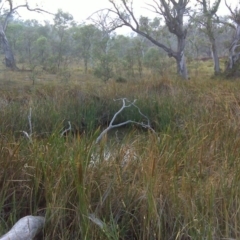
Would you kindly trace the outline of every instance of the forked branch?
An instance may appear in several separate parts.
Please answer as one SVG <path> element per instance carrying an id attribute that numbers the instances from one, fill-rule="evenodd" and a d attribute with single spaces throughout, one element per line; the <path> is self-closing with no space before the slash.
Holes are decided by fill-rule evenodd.
<path id="1" fill-rule="evenodd" d="M 132 102 L 130 101 L 126 98 L 120 98 L 122 99 L 113 100 L 116 101 L 122 100 L 122 106 L 114 115 L 108 127 L 104 130 L 101 133 L 97 138 L 95 143 L 99 143 L 105 134 L 110 130 L 114 128 L 120 127 L 130 123 L 132 123 L 148 129 L 155 133 L 156 133 L 154 129 L 150 126 L 150 121 L 148 117 L 142 113 L 139 107 L 135 105 L 136 101 L 137 101 L 136 99 L 133 101 Z M 132 107 L 132 106 L 136 108 L 141 116 L 142 116 L 147 120 L 147 124 L 138 122 L 132 120 L 128 120 L 124 122 L 117 124 L 113 125 L 114 122 L 117 116 L 126 108 Z"/>

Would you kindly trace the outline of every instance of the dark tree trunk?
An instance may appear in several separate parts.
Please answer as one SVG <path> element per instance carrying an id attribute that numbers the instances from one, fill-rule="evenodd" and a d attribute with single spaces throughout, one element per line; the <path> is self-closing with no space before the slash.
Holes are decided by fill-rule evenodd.
<path id="1" fill-rule="evenodd" d="M 216 41 L 214 33 L 214 27 L 212 23 L 211 15 L 207 15 L 207 20 L 206 27 L 207 33 L 206 33 L 208 37 L 211 44 L 211 52 L 214 65 L 214 74 L 217 75 L 220 73 L 220 69 L 219 60 L 218 54 Z"/>
<path id="2" fill-rule="evenodd" d="M 237 24 L 236 32 L 235 33 L 234 38 L 231 45 L 229 49 L 229 60 L 227 64 L 226 72 L 231 75 L 239 74 L 237 73 L 240 70 L 236 68 L 239 63 L 240 55 L 240 24 Z"/>
<path id="3" fill-rule="evenodd" d="M 15 60 L 13 53 L 6 36 L 4 31 L 1 25 L 0 28 L 0 35 L 2 47 L 5 55 L 5 63 L 6 67 L 11 68 L 13 70 L 18 70 L 18 66 L 17 68 Z"/>

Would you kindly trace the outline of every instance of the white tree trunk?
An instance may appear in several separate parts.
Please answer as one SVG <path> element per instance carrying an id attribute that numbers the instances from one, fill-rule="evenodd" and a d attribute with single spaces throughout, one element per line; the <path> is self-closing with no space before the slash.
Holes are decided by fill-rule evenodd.
<path id="1" fill-rule="evenodd" d="M 188 80 L 188 73 L 186 63 L 185 57 L 183 52 L 181 53 L 180 53 L 178 57 L 176 59 L 177 67 L 177 71 L 178 75 L 180 75 L 183 79 Z"/>
<path id="2" fill-rule="evenodd" d="M 5 63 L 6 67 L 13 69 L 11 70 L 16 70 L 18 69 L 16 65 L 15 59 L 11 48 L 9 44 L 8 40 L 6 36 L 2 26 L 0 24 L 0 37 L 3 49 L 5 56 Z"/>
<path id="3" fill-rule="evenodd" d="M 186 63 L 184 52 L 185 47 L 185 43 L 186 33 L 185 34 L 179 35 L 178 38 L 178 44 L 177 48 L 178 50 L 174 57 L 175 57 L 177 65 L 177 71 L 178 75 L 180 75 L 183 79 L 188 80 L 188 73 Z"/>
<path id="4" fill-rule="evenodd" d="M 22 218 L 11 228 L 11 230 L 1 237 L 0 236 L 0 240 L 32 240 L 43 228 L 45 222 L 45 218 L 40 216 L 33 216 L 29 215 Z"/>

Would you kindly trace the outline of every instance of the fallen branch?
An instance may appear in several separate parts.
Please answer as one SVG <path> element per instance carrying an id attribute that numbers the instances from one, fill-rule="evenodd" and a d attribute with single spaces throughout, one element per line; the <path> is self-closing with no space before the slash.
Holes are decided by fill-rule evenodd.
<path id="1" fill-rule="evenodd" d="M 116 112 L 111 121 L 108 127 L 104 130 L 101 133 L 97 138 L 96 141 L 96 143 L 99 143 L 103 136 L 110 130 L 114 128 L 120 127 L 127 124 L 132 123 L 138 125 L 142 126 L 141 127 L 150 129 L 152 132 L 156 133 L 154 129 L 150 126 L 150 121 L 147 116 L 142 113 L 138 106 L 135 105 L 136 99 L 132 102 L 131 102 L 126 98 L 120 98 L 122 99 L 113 100 L 115 101 L 122 100 L 122 107 L 118 110 L 120 111 Z M 114 121 L 119 114 L 126 108 L 132 107 L 130 106 L 132 106 L 138 109 L 139 114 L 143 116 L 146 120 L 147 118 L 147 124 L 143 123 L 144 122 L 140 123 L 132 120 L 128 120 L 124 122 L 114 125 L 113 124 Z"/>
<path id="2" fill-rule="evenodd" d="M 31 240 L 43 229 L 45 221 L 45 218 L 40 216 L 34 216 L 28 215 L 30 216 L 26 216 L 17 221 L 13 227 L 12 226 L 11 230 L 1 237 L 0 236 L 0 240 Z"/>
<path id="3" fill-rule="evenodd" d="M 72 129 L 70 120 L 69 122 L 68 120 L 69 128 L 65 129 L 61 134 L 61 137 L 65 135 L 64 134 L 71 131 Z"/>

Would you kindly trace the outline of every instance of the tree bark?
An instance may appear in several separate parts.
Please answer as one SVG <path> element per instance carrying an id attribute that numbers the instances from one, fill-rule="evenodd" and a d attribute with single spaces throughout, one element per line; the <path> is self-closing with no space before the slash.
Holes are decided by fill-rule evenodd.
<path id="1" fill-rule="evenodd" d="M 177 66 L 177 70 L 178 76 L 179 74 L 182 78 L 187 80 L 188 78 L 188 74 L 185 58 L 183 51 L 181 54 L 179 54 L 177 58 L 175 58 Z"/>
<path id="2" fill-rule="evenodd" d="M 232 72 L 232 74 L 234 74 L 233 72 L 239 60 L 240 56 L 240 24 L 237 24 L 237 25 L 234 37 L 231 45 L 229 49 L 229 60 L 227 65 L 226 72 Z"/>
<path id="3" fill-rule="evenodd" d="M 6 36 L 2 26 L 0 26 L 0 37 L 3 49 L 5 56 L 5 61 L 6 67 L 11 68 L 13 70 L 18 70 L 18 67 L 16 65 L 15 59 L 10 45 L 9 44 L 8 40 Z"/>
<path id="4" fill-rule="evenodd" d="M 216 43 L 214 40 L 212 43 L 211 49 L 212 47 L 212 56 L 214 64 L 214 74 L 217 75 L 220 73 L 220 67 L 218 53 Z"/>
<path id="5" fill-rule="evenodd" d="M 174 55 L 177 65 L 177 72 L 182 78 L 187 80 L 188 78 L 188 73 L 186 63 L 184 52 L 185 46 L 185 42 L 186 32 L 182 35 L 177 36 L 178 38 L 178 44 L 177 48 L 178 50 L 175 56 Z"/>
<path id="6" fill-rule="evenodd" d="M 207 35 L 211 44 L 212 60 L 213 58 L 214 68 L 214 74 L 217 75 L 220 73 L 220 69 L 218 53 L 217 48 L 216 39 L 215 39 L 213 27 L 211 17 L 209 16 L 207 16 L 207 25 L 206 29 L 207 31 Z"/>

